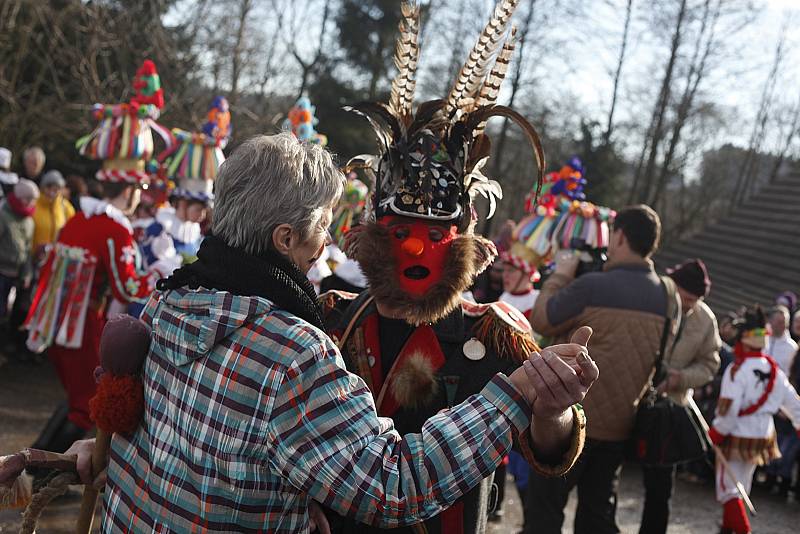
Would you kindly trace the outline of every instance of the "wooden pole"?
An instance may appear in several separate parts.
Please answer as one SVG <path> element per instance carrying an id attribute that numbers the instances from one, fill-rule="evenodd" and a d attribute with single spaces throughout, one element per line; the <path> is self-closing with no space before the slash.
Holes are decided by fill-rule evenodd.
<path id="1" fill-rule="evenodd" d="M 76 534 L 90 534 L 94 518 L 94 513 L 99 492 L 94 488 L 92 484 L 85 485 L 76 530 Z M 98 428 L 96 436 L 95 448 L 92 457 L 92 476 L 96 477 L 106 466 L 111 435 Z"/>

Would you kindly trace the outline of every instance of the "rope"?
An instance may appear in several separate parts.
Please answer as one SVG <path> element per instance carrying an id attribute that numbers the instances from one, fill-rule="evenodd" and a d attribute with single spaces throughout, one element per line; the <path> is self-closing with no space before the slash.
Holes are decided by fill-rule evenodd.
<path id="1" fill-rule="evenodd" d="M 59 473 L 37 492 L 33 496 L 31 501 L 24 511 L 22 524 L 20 530 L 20 534 L 31 534 L 34 532 L 38 518 L 45 507 L 54 499 L 66 493 L 69 485 L 78 483 L 78 476 L 74 473 Z"/>

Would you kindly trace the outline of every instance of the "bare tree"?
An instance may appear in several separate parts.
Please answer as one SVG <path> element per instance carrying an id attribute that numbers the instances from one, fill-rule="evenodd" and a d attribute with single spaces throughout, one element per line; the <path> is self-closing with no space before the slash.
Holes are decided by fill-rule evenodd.
<path id="1" fill-rule="evenodd" d="M 799 98 L 789 115 L 791 118 L 788 122 L 788 131 L 785 135 L 784 140 L 779 150 L 772 169 L 769 176 L 769 182 L 773 183 L 776 179 L 779 173 L 780 169 L 789 153 L 791 147 L 800 127 L 800 100 Z"/>
<path id="2" fill-rule="evenodd" d="M 620 81 L 628 42 L 630 24 L 633 4 L 633 0 L 627 0 L 625 20 L 622 40 L 616 68 L 614 78 L 611 103 L 606 128 L 603 134 L 603 140 L 606 145 L 609 144 L 613 128 L 613 120 L 616 107 Z"/>
<path id="3" fill-rule="evenodd" d="M 312 3 L 306 3 L 306 9 L 301 12 L 291 2 L 287 9 L 281 11 L 293 14 L 286 25 L 283 14 L 278 17 L 279 31 L 288 30 L 288 37 L 284 36 L 287 49 L 300 68 L 300 77 L 299 86 L 296 92 L 297 97 L 301 96 L 306 90 L 311 74 L 322 58 L 327 40 L 327 31 L 331 13 L 331 0 L 325 0 L 322 11 L 318 43 L 308 59 L 304 58 L 298 43 L 298 37 L 305 34 L 309 8 Z"/>
<path id="4" fill-rule="evenodd" d="M 786 26 L 784 25 L 776 45 L 771 67 L 762 91 L 759 107 L 748 144 L 748 149 L 741 167 L 741 171 L 736 182 L 731 210 L 741 205 L 753 189 L 759 164 L 761 148 L 764 140 L 767 124 L 781 66 L 784 60 L 786 40 Z"/>
<path id="5" fill-rule="evenodd" d="M 672 170 L 672 165 L 681 135 L 694 104 L 694 100 L 699 86 L 706 72 L 706 65 L 715 43 L 715 28 L 721 12 L 721 0 L 716 1 L 713 12 L 711 8 L 712 0 L 705 0 L 701 20 L 701 27 L 698 33 L 690 66 L 686 77 L 684 90 L 677 107 L 676 116 L 673 122 L 671 134 L 667 149 L 656 182 L 653 194 L 648 203 L 654 207 L 658 204 L 667 184 L 668 178 Z"/>
<path id="6" fill-rule="evenodd" d="M 680 0 L 680 5 L 671 39 L 670 52 L 656 103 L 654 107 L 649 127 L 645 138 L 631 189 L 629 195 L 628 204 L 636 198 L 642 203 L 650 196 L 659 146 L 664 136 L 664 123 L 671 93 L 673 74 L 679 50 L 683 40 L 683 30 L 687 12 L 687 0 Z M 639 190 L 640 181 L 644 187 Z"/>
<path id="7" fill-rule="evenodd" d="M 234 33 L 235 37 L 231 53 L 231 87 L 229 98 L 232 105 L 236 105 L 239 95 L 239 85 L 242 73 L 247 63 L 249 53 L 246 44 L 248 20 L 251 14 L 253 7 L 253 0 L 238 0 L 237 5 L 236 28 Z"/>

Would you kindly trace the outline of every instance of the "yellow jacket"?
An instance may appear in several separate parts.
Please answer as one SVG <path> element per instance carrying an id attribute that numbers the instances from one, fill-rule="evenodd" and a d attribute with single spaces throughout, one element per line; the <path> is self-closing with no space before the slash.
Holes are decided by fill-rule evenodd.
<path id="1" fill-rule="evenodd" d="M 75 210 L 69 201 L 59 194 L 54 201 L 50 201 L 43 193 L 38 199 L 33 217 L 34 223 L 34 233 L 32 246 L 34 254 L 43 246 L 55 242 L 60 230 L 75 213 Z"/>

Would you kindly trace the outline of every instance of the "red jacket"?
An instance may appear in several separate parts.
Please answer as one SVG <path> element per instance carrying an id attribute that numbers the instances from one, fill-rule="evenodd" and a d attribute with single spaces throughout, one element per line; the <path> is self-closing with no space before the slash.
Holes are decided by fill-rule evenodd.
<path id="1" fill-rule="evenodd" d="M 139 258 L 130 223 L 123 213 L 106 202 L 83 196 L 81 200 L 81 211 L 64 226 L 40 276 L 32 306 L 26 323 L 29 328 L 28 346 L 35 351 L 42 351 L 52 343 L 69 348 L 80 348 L 85 322 L 89 313 L 104 314 L 111 296 L 123 302 L 144 302 L 153 290 L 158 274 L 138 271 Z"/>

